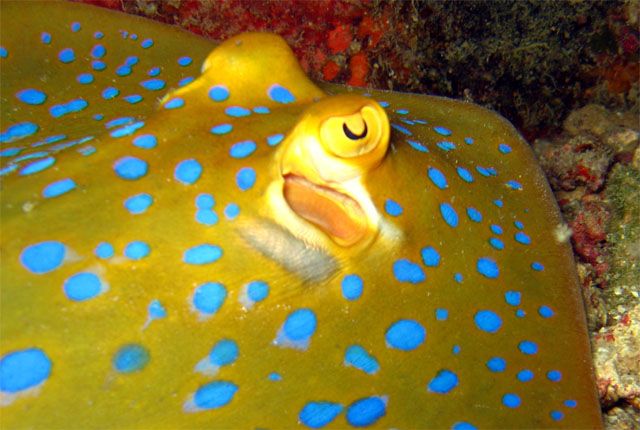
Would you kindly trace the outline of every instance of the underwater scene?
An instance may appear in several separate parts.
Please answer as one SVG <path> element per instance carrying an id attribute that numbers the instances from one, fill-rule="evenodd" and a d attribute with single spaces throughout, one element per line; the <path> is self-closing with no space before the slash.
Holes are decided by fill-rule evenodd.
<path id="1" fill-rule="evenodd" d="M 638 111 L 638 3 L 629 2 L 532 2 L 342 1 L 92 1 L 2 1 L 0 11 L 0 428 L 451 428 L 632 428 L 639 423 L 640 229 L 640 131 Z"/>

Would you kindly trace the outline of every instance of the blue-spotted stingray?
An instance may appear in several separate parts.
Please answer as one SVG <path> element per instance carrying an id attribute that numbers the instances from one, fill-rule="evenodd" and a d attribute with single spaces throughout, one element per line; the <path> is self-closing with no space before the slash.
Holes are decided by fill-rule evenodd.
<path id="1" fill-rule="evenodd" d="M 1 56 L 1 278 L 0 425 L 4 428 L 455 428 L 599 428 L 601 420 L 594 386 L 583 310 L 570 248 L 553 233 L 563 224 L 550 190 L 527 144 L 504 118 L 473 104 L 441 98 L 318 84 L 309 80 L 280 36 L 243 33 L 218 45 L 171 27 L 96 8 L 68 3 L 2 3 Z"/>

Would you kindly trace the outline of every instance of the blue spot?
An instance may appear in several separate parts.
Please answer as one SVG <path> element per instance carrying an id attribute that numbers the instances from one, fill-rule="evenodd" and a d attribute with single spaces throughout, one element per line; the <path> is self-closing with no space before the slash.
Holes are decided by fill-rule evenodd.
<path id="1" fill-rule="evenodd" d="M 491 231 L 495 234 L 500 235 L 503 233 L 503 230 L 499 225 L 493 224 L 490 227 Z"/>
<path id="2" fill-rule="evenodd" d="M 116 74 L 119 76 L 123 77 L 128 75 L 131 74 L 132 70 L 130 66 L 125 65 L 121 65 L 116 68 Z"/>
<path id="3" fill-rule="evenodd" d="M 94 38 L 98 39 L 102 39 L 104 36 L 104 34 L 102 32 L 98 31 L 94 33 Z"/>
<path id="4" fill-rule="evenodd" d="M 123 97 L 125 101 L 126 101 L 131 104 L 135 104 L 138 103 L 143 100 L 143 97 L 141 95 L 133 94 L 135 95 L 130 95 Z M 114 136 L 117 137 L 121 137 L 119 136 Z M 130 134 L 132 133 L 128 133 L 126 134 Z"/>
<path id="5" fill-rule="evenodd" d="M 530 355 L 536 354 L 538 350 L 538 349 L 537 345 L 533 342 L 529 341 L 522 341 L 518 346 L 519 350 L 525 354 Z"/>
<path id="6" fill-rule="evenodd" d="M 517 220 L 516 221 L 515 219 L 514 224 L 518 229 L 523 229 L 524 227 L 523 223 Z"/>
<path id="7" fill-rule="evenodd" d="M 196 202 L 196 206 L 201 209 L 210 209 L 214 207 L 215 203 L 215 201 L 212 195 L 204 193 L 197 195 Z"/>
<path id="8" fill-rule="evenodd" d="M 24 123 L 15 124 L 8 127 L 6 131 L 0 134 L 0 142 L 10 142 L 24 138 L 36 133 L 39 129 L 39 126 L 33 123 L 29 122 L 22 122 Z"/>
<path id="9" fill-rule="evenodd" d="M 21 151 L 25 149 L 24 147 L 19 147 L 21 148 L 8 148 L 1 151 L 0 152 L 0 157 L 12 157 L 18 155 Z"/>
<path id="10" fill-rule="evenodd" d="M 222 256 L 223 252 L 221 248 L 214 245 L 204 244 L 196 246 L 185 251 L 183 257 L 183 261 L 189 264 L 200 265 L 215 262 Z"/>
<path id="11" fill-rule="evenodd" d="M 433 127 L 434 131 L 443 136 L 449 136 L 453 133 L 448 129 L 443 127 L 435 126 L 437 127 Z"/>
<path id="12" fill-rule="evenodd" d="M 481 274 L 490 279 L 497 278 L 499 275 L 499 271 L 498 267 L 496 263 L 486 258 L 479 258 L 477 264 L 477 271 Z"/>
<path id="13" fill-rule="evenodd" d="M 190 83 L 196 79 L 193 77 L 185 77 L 178 82 L 178 86 L 181 87 L 186 85 Z"/>
<path id="14" fill-rule="evenodd" d="M 482 214 L 477 210 L 474 208 L 471 207 L 467 208 L 467 214 L 470 219 L 476 222 L 481 222 L 482 220 Z"/>
<path id="15" fill-rule="evenodd" d="M 142 241 L 133 241 L 128 244 L 125 248 L 124 255 L 129 258 L 134 260 L 138 260 L 144 258 L 149 254 L 150 250 L 149 245 Z"/>
<path id="16" fill-rule="evenodd" d="M 94 80 L 94 76 L 88 73 L 84 73 L 77 76 L 77 81 L 82 84 L 89 84 L 93 82 Z"/>
<path id="17" fill-rule="evenodd" d="M 43 92 L 38 90 L 32 89 L 26 89 L 20 91 L 16 93 L 16 97 L 21 101 L 27 104 L 34 105 L 39 105 L 45 102 L 48 96 Z"/>
<path id="18" fill-rule="evenodd" d="M 342 289 L 342 293 L 345 298 L 349 300 L 353 300 L 357 299 L 361 296 L 363 289 L 363 282 L 361 278 L 356 274 L 349 274 L 344 277 L 341 284 Z"/>
<path id="19" fill-rule="evenodd" d="M 97 71 L 101 71 L 105 69 L 106 69 L 106 63 L 96 60 L 91 63 L 93 69 Z"/>
<path id="20" fill-rule="evenodd" d="M 125 125 L 128 124 L 135 122 L 135 118 L 133 117 L 120 117 L 107 122 L 104 124 L 107 129 L 117 126 Z"/>
<path id="21" fill-rule="evenodd" d="M 158 67 L 154 67 L 150 69 L 147 74 L 152 77 L 158 76 L 161 72 L 160 68 Z"/>
<path id="22" fill-rule="evenodd" d="M 269 291 L 269 287 L 267 283 L 262 281 L 253 281 L 248 284 L 247 289 L 247 293 L 250 300 L 254 302 L 259 302 L 265 299 L 268 295 Z"/>
<path id="23" fill-rule="evenodd" d="M 426 247 L 422 249 L 421 254 L 425 266 L 430 267 L 434 267 L 438 265 L 440 261 L 440 256 L 438 252 L 434 248 L 430 247 Z"/>
<path id="24" fill-rule="evenodd" d="M 206 225 L 215 225 L 218 221 L 218 216 L 213 210 L 209 209 L 199 209 L 196 213 L 196 220 L 200 223 Z"/>
<path id="25" fill-rule="evenodd" d="M 404 259 L 400 259 L 395 261 L 393 265 L 393 272 L 396 279 L 401 282 L 405 282 L 418 283 L 425 280 L 425 275 L 422 269 L 416 264 L 408 260 Z"/>
<path id="26" fill-rule="evenodd" d="M 239 188 L 243 191 L 250 189 L 255 184 L 256 178 L 256 174 L 254 168 L 245 167 L 240 169 L 239 169 L 236 175 L 236 183 Z"/>
<path id="27" fill-rule="evenodd" d="M 542 271 L 544 270 L 544 266 L 540 263 L 539 262 L 535 262 L 531 264 L 532 269 L 536 271 Z"/>
<path id="28" fill-rule="evenodd" d="M 379 101 L 380 106 L 382 106 L 384 108 L 391 106 L 390 105 L 388 102 L 384 101 Z"/>
<path id="29" fill-rule="evenodd" d="M 303 309 L 299 309 L 289 314 L 284 324 L 284 333 L 288 339 L 295 341 L 306 340 L 315 332 L 316 324 L 316 316 L 312 310 L 304 308 Z"/>
<path id="30" fill-rule="evenodd" d="M 63 288 L 66 295 L 69 299 L 76 301 L 82 301 L 93 298 L 101 292 L 102 288 L 102 284 L 98 276 L 93 273 L 85 272 L 80 272 L 68 278 L 64 283 Z"/>
<path id="31" fill-rule="evenodd" d="M 564 405 L 568 407 L 573 408 L 577 407 L 577 401 L 570 399 L 565 401 L 564 400 Z"/>
<path id="32" fill-rule="evenodd" d="M 42 274 L 53 270 L 59 267 L 63 260 L 65 255 L 65 247 L 62 243 L 54 241 L 45 241 L 26 247 L 21 254 L 20 260 L 24 267 L 30 271 L 37 274 Z"/>
<path id="33" fill-rule="evenodd" d="M 525 369 L 517 373 L 517 379 L 523 382 L 531 381 L 530 380 L 534 378 L 534 373 L 530 370 L 529 369 Z"/>
<path id="34" fill-rule="evenodd" d="M 435 377 L 431 380 L 428 386 L 428 391 L 442 394 L 446 394 L 458 385 L 459 381 L 457 376 L 454 372 L 444 369 L 439 371 Z"/>
<path id="35" fill-rule="evenodd" d="M 88 106 L 88 102 L 84 100 L 80 99 L 75 99 L 65 104 L 61 104 L 52 106 L 49 110 L 50 115 L 56 118 L 58 118 L 66 114 L 78 112 L 84 110 Z"/>
<path id="36" fill-rule="evenodd" d="M 235 219 L 239 214 L 240 210 L 239 206 L 234 203 L 230 203 L 225 207 L 224 212 L 226 217 L 231 220 Z"/>
<path id="37" fill-rule="evenodd" d="M 396 110 L 397 115 L 398 114 L 405 115 L 409 113 L 410 112 L 406 109 L 400 109 Z"/>
<path id="38" fill-rule="evenodd" d="M 255 113 L 262 114 L 269 114 L 270 112 L 270 110 L 266 107 L 261 106 L 253 108 L 253 112 Z"/>
<path id="39" fill-rule="evenodd" d="M 75 59 L 75 54 L 72 48 L 66 48 L 64 49 L 63 49 L 58 53 L 58 57 L 60 61 L 66 64 L 74 61 Z"/>
<path id="40" fill-rule="evenodd" d="M 150 355 L 147 349 L 138 344 L 129 344 L 121 347 L 115 354 L 113 360 L 113 367 L 118 371 L 124 373 L 136 372 L 144 368 L 150 359 Z"/>
<path id="41" fill-rule="evenodd" d="M 140 214 L 145 212 L 149 206 L 153 203 L 153 199 L 151 195 L 144 193 L 139 194 L 129 198 L 125 201 L 124 206 L 133 214 Z"/>
<path id="42" fill-rule="evenodd" d="M 503 206 L 503 202 L 500 200 L 494 200 L 493 202 L 497 207 L 502 208 Z"/>
<path id="43" fill-rule="evenodd" d="M 448 317 L 448 311 L 445 309 L 438 308 L 435 312 L 436 319 L 439 321 L 443 321 L 447 319 Z"/>
<path id="44" fill-rule="evenodd" d="M 93 47 L 91 52 L 91 56 L 94 58 L 99 59 L 103 57 L 106 53 L 106 50 L 104 46 L 98 44 Z"/>
<path id="45" fill-rule="evenodd" d="M 199 388 L 194 395 L 194 402 L 197 407 L 204 409 L 215 409 L 227 405 L 233 398 L 238 389 L 238 386 L 231 382 L 223 381 L 214 381 Z"/>
<path id="46" fill-rule="evenodd" d="M 358 345 L 352 345 L 347 348 L 344 359 L 345 365 L 350 365 L 369 374 L 375 374 L 379 369 L 379 365 L 376 359 L 371 355 L 367 353 L 365 349 Z"/>
<path id="47" fill-rule="evenodd" d="M 247 140 L 247 141 L 238 142 L 231 146 L 230 153 L 231 157 L 236 158 L 244 158 L 252 154 L 256 149 L 257 147 L 254 141 Z"/>
<path id="48" fill-rule="evenodd" d="M 561 411 L 552 411 L 550 414 L 551 417 L 556 421 L 563 419 L 564 415 Z"/>
<path id="49" fill-rule="evenodd" d="M 172 109 L 181 108 L 185 103 L 183 99 L 179 98 L 174 98 L 165 103 L 164 108 L 167 109 Z"/>
<path id="50" fill-rule="evenodd" d="M 41 41 L 46 44 L 48 44 L 51 42 L 51 38 L 52 39 L 50 34 L 46 32 L 42 32 L 41 35 Z M 6 48 L 5 50 L 5 58 L 6 56 Z"/>
<path id="51" fill-rule="evenodd" d="M 228 90 L 225 86 L 220 85 L 216 85 L 211 88 L 208 93 L 209 97 L 214 101 L 219 102 L 224 101 L 228 98 L 230 94 Z"/>
<path id="52" fill-rule="evenodd" d="M 428 171 L 428 175 L 431 180 L 437 187 L 441 189 L 445 189 L 448 185 L 445 177 L 441 171 L 435 168 L 429 168 Z"/>
<path id="53" fill-rule="evenodd" d="M 375 396 L 361 399 L 351 404 L 348 409 L 346 416 L 346 418 L 349 424 L 356 427 L 365 427 L 373 424 L 380 418 L 386 414 L 386 403 L 380 397 Z"/>
<path id="54" fill-rule="evenodd" d="M 508 393 L 503 396 L 502 403 L 506 406 L 512 408 L 514 408 L 519 407 L 521 402 L 519 396 L 512 394 Z"/>
<path id="55" fill-rule="evenodd" d="M 102 91 L 102 97 L 105 99 L 111 99 L 119 95 L 119 90 L 113 87 L 109 87 Z"/>
<path id="56" fill-rule="evenodd" d="M 467 422 L 458 422 L 451 426 L 452 430 L 477 430 L 477 427 L 476 427 L 471 424 Z"/>
<path id="57" fill-rule="evenodd" d="M 509 291 L 505 293 L 505 300 L 508 304 L 513 306 L 517 306 L 520 304 L 521 300 L 521 293 L 516 291 Z"/>
<path id="58" fill-rule="evenodd" d="M 520 318 L 525 316 L 526 315 L 524 311 L 522 309 L 518 309 L 516 312 L 516 316 Z"/>
<path id="59" fill-rule="evenodd" d="M 6 354 L 0 361 L 0 391 L 12 393 L 24 390 L 39 385 L 49 377 L 52 364 L 50 360 L 44 352 L 37 348 L 30 348 L 22 350 L 16 351 Z"/>
<path id="60" fill-rule="evenodd" d="M 130 37 L 131 40 L 137 40 L 138 38 L 139 37 L 135 34 L 131 34 Z"/>
<path id="61" fill-rule="evenodd" d="M 392 324 L 387 331 L 385 335 L 387 346 L 406 351 L 415 349 L 423 343 L 425 339 L 426 333 L 425 329 L 417 321 L 406 319 L 402 319 Z"/>
<path id="62" fill-rule="evenodd" d="M 523 187 L 520 183 L 516 181 L 511 180 L 506 182 L 507 187 L 508 187 L 515 190 L 522 190 L 523 188 Z"/>
<path id="63" fill-rule="evenodd" d="M 401 205 L 394 201 L 388 198 L 385 202 L 385 210 L 389 215 L 394 216 L 398 216 L 402 214 L 403 213 L 403 209 Z"/>
<path id="64" fill-rule="evenodd" d="M 179 162 L 174 171 L 174 175 L 175 179 L 187 185 L 195 183 L 200 177 L 202 172 L 202 168 L 199 162 L 194 159 L 189 159 Z"/>
<path id="65" fill-rule="evenodd" d="M 19 174 L 22 175 L 27 175 L 39 172 L 46 169 L 55 163 L 55 159 L 53 157 L 49 157 L 34 162 L 29 164 L 22 169 Z"/>
<path id="66" fill-rule="evenodd" d="M 135 157 L 126 156 L 119 159 L 114 163 L 113 168 L 117 175 L 123 179 L 130 180 L 135 180 L 140 178 L 146 175 L 148 168 L 148 164 L 144 161 Z"/>
<path id="67" fill-rule="evenodd" d="M 490 241 L 491 246 L 495 248 L 496 249 L 500 250 L 504 249 L 504 244 L 500 239 L 494 238 L 490 238 L 489 243 Z"/>
<path id="68" fill-rule="evenodd" d="M 476 170 L 482 175 L 486 177 L 488 177 L 490 176 L 490 172 L 485 168 L 481 166 L 476 166 Z"/>
<path id="69" fill-rule="evenodd" d="M 151 79 L 140 82 L 140 85 L 144 87 L 146 89 L 154 91 L 160 90 L 164 88 L 166 84 L 164 80 L 158 79 Z"/>
<path id="70" fill-rule="evenodd" d="M 210 361 L 214 364 L 218 366 L 224 366 L 233 363 L 236 359 L 238 357 L 239 351 L 237 344 L 232 340 L 228 339 L 224 339 L 218 342 L 217 342 L 210 352 L 209 357 Z"/>
<path id="71" fill-rule="evenodd" d="M 179 65 L 184 67 L 189 65 L 191 64 L 193 60 L 189 57 L 188 56 L 184 56 L 180 58 L 177 61 Z"/>
<path id="72" fill-rule="evenodd" d="M 554 315 L 554 312 L 547 306 L 541 306 L 538 310 L 539 313 L 542 317 L 547 318 L 548 318 Z"/>
<path id="73" fill-rule="evenodd" d="M 446 141 L 441 141 L 443 142 L 438 142 L 436 145 L 441 149 L 446 152 L 447 152 L 456 148 L 456 146 L 454 143 Z"/>
<path id="74" fill-rule="evenodd" d="M 503 358 L 497 357 L 493 357 L 487 362 L 487 366 L 491 371 L 496 372 L 501 372 L 505 370 L 506 368 L 506 362 Z"/>
<path id="75" fill-rule="evenodd" d="M 210 132 L 217 135 L 223 135 L 229 133 L 233 128 L 231 124 L 220 124 L 222 125 L 215 126 L 211 128 Z"/>
<path id="76" fill-rule="evenodd" d="M 452 227 L 457 227 L 458 223 L 458 216 L 455 210 L 450 204 L 446 203 L 442 203 L 440 206 L 440 211 L 443 218 L 448 225 Z"/>
<path id="77" fill-rule="evenodd" d="M 270 98 L 275 101 L 284 104 L 293 102 L 295 99 L 294 95 L 287 89 L 277 84 L 273 84 L 268 90 L 267 93 Z"/>
<path id="78" fill-rule="evenodd" d="M 148 307 L 148 311 L 151 318 L 154 319 L 163 318 L 167 316 L 167 313 L 163 306 L 159 300 L 152 300 Z"/>
<path id="79" fill-rule="evenodd" d="M 552 370 L 547 373 L 547 378 L 552 381 L 556 382 L 561 380 L 562 378 L 562 374 L 561 372 L 556 370 Z"/>
<path id="80" fill-rule="evenodd" d="M 132 143 L 136 146 L 142 148 L 149 149 L 154 148 L 157 144 L 157 139 L 154 135 L 146 134 L 144 135 L 140 135 L 133 139 Z"/>
<path id="81" fill-rule="evenodd" d="M 404 134 L 411 136 L 412 136 L 412 132 L 406 128 L 396 124 L 392 123 L 391 122 L 391 127 L 399 131 Z"/>
<path id="82" fill-rule="evenodd" d="M 102 242 L 96 248 L 94 252 L 99 258 L 103 259 L 107 259 L 113 256 L 114 254 L 114 249 L 112 245 L 110 243 Z"/>
<path id="83" fill-rule="evenodd" d="M 67 178 L 52 183 L 45 187 L 42 194 L 45 198 L 55 197 L 63 194 L 74 189 L 76 185 L 74 181 L 68 178 Z"/>
<path id="84" fill-rule="evenodd" d="M 153 39 L 149 39 L 151 38 L 147 39 L 146 39 L 141 42 L 141 47 L 145 49 L 150 48 L 154 43 Z"/>
<path id="85" fill-rule="evenodd" d="M 474 317 L 474 320 L 477 327 L 482 330 L 490 333 L 494 333 L 501 327 L 502 323 L 501 319 L 495 312 L 487 310 L 483 310 L 476 313 Z"/>
<path id="86" fill-rule="evenodd" d="M 128 66 L 133 66 L 139 63 L 139 58 L 136 56 L 129 56 L 125 61 L 125 65 Z"/>
<path id="87" fill-rule="evenodd" d="M 512 149 L 511 148 L 509 145 L 505 144 L 500 144 L 498 147 L 499 151 L 504 154 L 510 153 Z"/>
<path id="88" fill-rule="evenodd" d="M 415 149 L 421 152 L 429 152 L 428 148 L 419 142 L 407 139 L 406 141 Z"/>
<path id="89" fill-rule="evenodd" d="M 316 429 L 321 428 L 330 423 L 342 410 L 342 405 L 325 401 L 319 402 L 307 402 L 298 415 L 299 420 L 307 427 Z"/>
<path id="90" fill-rule="evenodd" d="M 80 30 L 81 28 L 81 24 L 77 22 L 75 22 L 71 24 L 71 30 L 72 32 L 76 32 Z"/>
<path id="91" fill-rule="evenodd" d="M 267 137 L 267 142 L 269 146 L 274 146 L 281 142 L 283 140 L 284 136 L 283 134 L 278 134 L 274 135 Z"/>
<path id="92" fill-rule="evenodd" d="M 459 166 L 456 168 L 459 176 L 465 181 L 470 183 L 473 182 L 473 177 L 471 173 L 466 169 Z"/>
<path id="93" fill-rule="evenodd" d="M 514 237 L 517 242 L 527 245 L 531 243 L 531 239 L 525 234 L 522 232 L 517 232 Z"/>
<path id="94" fill-rule="evenodd" d="M 127 136 L 136 132 L 135 131 L 145 126 L 143 121 L 139 121 L 132 124 L 129 124 L 114 130 L 111 133 L 111 137 L 120 137 Z M 133 96 L 128 96 L 124 98 L 133 97 Z"/>
<path id="95" fill-rule="evenodd" d="M 193 298 L 193 304 L 197 310 L 205 314 L 214 314 L 222 305 L 226 299 L 227 291 L 225 287 L 219 283 L 210 282 L 200 285 L 195 292 Z"/>
<path id="96" fill-rule="evenodd" d="M 229 116 L 236 117 L 242 117 L 250 115 L 251 111 L 242 107 L 237 106 L 233 106 L 225 109 L 225 113 Z"/>
<path id="97" fill-rule="evenodd" d="M 280 375 L 276 372 L 273 372 L 268 375 L 269 379 L 273 381 L 278 381 L 282 380 L 282 376 Z"/>

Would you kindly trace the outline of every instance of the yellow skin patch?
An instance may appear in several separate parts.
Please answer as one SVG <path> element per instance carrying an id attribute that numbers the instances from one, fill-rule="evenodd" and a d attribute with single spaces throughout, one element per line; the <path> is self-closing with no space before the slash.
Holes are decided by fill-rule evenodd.
<path id="1" fill-rule="evenodd" d="M 551 236 L 561 217 L 528 145 L 501 116 L 472 104 L 421 95 L 358 89 L 310 82 L 282 38 L 268 34 L 243 34 L 217 45 L 171 27 L 71 2 L 3 2 L 0 27 L 2 92 L 0 190 L 0 412 L 3 428 L 190 428 L 460 428 L 465 422 L 477 428 L 601 428 L 582 305 L 570 248 Z M 86 102 L 77 110 L 54 116 L 63 106 L 78 98 Z M 147 88 L 152 77 L 166 83 L 162 91 Z M 122 76 L 115 71 L 128 62 L 131 72 Z"/>

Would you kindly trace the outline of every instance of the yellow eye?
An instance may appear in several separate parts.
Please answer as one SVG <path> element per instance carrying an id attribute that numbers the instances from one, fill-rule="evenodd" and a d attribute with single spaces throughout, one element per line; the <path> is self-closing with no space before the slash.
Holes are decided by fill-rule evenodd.
<path id="1" fill-rule="evenodd" d="M 323 146 L 331 153 L 342 158 L 352 158 L 364 155 L 372 151 L 381 143 L 382 133 L 382 121 L 386 118 L 381 118 L 380 114 L 376 109 L 371 106 L 365 106 L 355 113 L 350 115 L 330 117 L 321 126 L 321 131 L 320 135 Z"/>

